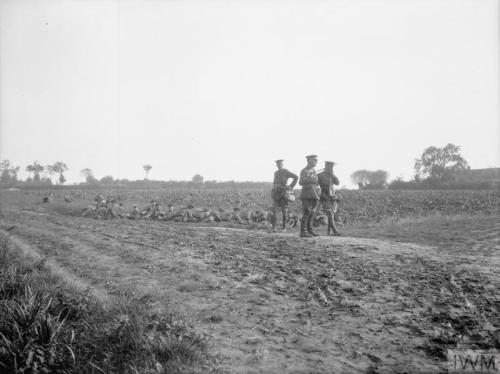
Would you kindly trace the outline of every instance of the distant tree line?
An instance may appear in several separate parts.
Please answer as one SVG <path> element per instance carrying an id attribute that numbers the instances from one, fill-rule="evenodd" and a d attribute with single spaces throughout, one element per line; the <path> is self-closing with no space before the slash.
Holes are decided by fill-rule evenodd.
<path id="1" fill-rule="evenodd" d="M 500 189 L 500 169 L 472 170 L 467 162 L 460 154 L 460 147 L 449 144 L 441 148 L 433 146 L 426 148 L 420 157 L 415 160 L 414 168 L 415 174 L 413 180 L 405 181 L 400 177 L 388 183 L 389 173 L 384 170 L 358 170 L 351 174 L 351 180 L 361 190 L 397 189 Z M 98 188 L 103 187 L 145 189 L 155 188 L 160 189 L 267 189 L 271 188 L 271 182 L 240 182 L 230 181 L 220 182 L 213 180 L 205 181 L 202 175 L 196 173 L 190 181 L 157 181 L 148 179 L 152 166 L 148 164 L 142 166 L 146 176 L 143 180 L 114 179 L 110 174 L 100 179 L 96 178 L 92 170 L 88 168 L 83 169 L 79 172 L 85 181 L 79 184 L 79 188 Z M 48 165 L 41 165 L 37 160 L 25 168 L 29 175 L 25 182 L 18 179 L 19 166 L 12 165 L 9 160 L 3 160 L 0 164 L 0 188 L 7 188 L 11 187 L 36 188 L 43 186 L 64 186 L 66 179 L 64 175 L 68 168 L 64 162 L 58 162 Z M 52 181 L 53 175 L 58 175 L 56 185 Z"/>
<path id="2" fill-rule="evenodd" d="M 25 169 L 29 176 L 25 181 L 18 180 L 18 173 L 21 167 L 12 165 L 9 160 L 3 160 L 0 164 L 0 186 L 4 187 L 12 187 L 28 185 L 45 186 L 49 186 L 53 185 L 52 178 L 51 178 L 54 174 L 58 174 L 58 182 L 61 186 L 67 181 L 63 173 L 69 169 L 64 162 L 55 162 L 54 164 L 42 165 L 37 161 L 33 162 L 33 164 L 27 165 Z"/>
<path id="3" fill-rule="evenodd" d="M 397 190 L 410 189 L 496 189 L 500 188 L 500 183 L 498 169 L 492 169 L 490 173 L 485 172 L 481 173 L 473 173 L 468 163 L 460 153 L 460 147 L 453 144 L 448 144 L 443 147 L 432 146 L 425 149 L 420 158 L 416 159 L 414 165 L 415 174 L 413 179 L 409 181 L 405 181 L 400 177 L 388 183 L 388 173 L 383 170 L 372 171 L 366 170 L 360 170 L 356 171 L 350 176 L 353 183 L 357 184 L 360 190 L 367 189 L 393 189 Z"/>
<path id="4" fill-rule="evenodd" d="M 142 166 L 146 174 L 144 180 L 115 179 L 112 175 L 107 175 L 99 179 L 95 177 L 94 172 L 89 168 L 85 168 L 80 171 L 80 175 L 84 178 L 84 182 L 78 184 L 78 188 L 89 189 L 109 188 L 154 189 L 255 189 L 271 189 L 271 183 L 267 182 L 245 182 L 227 181 L 221 182 L 213 180 L 205 181 L 202 175 L 196 174 L 192 177 L 191 181 L 157 181 L 147 179 L 152 168 L 150 164 Z M 29 165 L 25 169 L 28 173 L 28 177 L 25 181 L 18 179 L 18 173 L 21 167 L 12 165 L 9 160 L 3 160 L 0 164 L 0 188 L 9 188 L 14 187 L 27 189 L 44 187 L 59 188 L 74 188 L 75 185 L 65 186 L 66 179 L 64 173 L 69 170 L 66 164 L 62 162 L 57 162 L 50 165 L 43 165 L 36 161 Z M 52 179 L 53 175 L 59 175 L 55 184 Z"/>

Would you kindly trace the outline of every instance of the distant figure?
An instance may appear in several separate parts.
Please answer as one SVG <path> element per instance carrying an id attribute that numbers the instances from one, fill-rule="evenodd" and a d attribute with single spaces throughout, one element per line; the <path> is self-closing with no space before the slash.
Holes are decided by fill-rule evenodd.
<path id="1" fill-rule="evenodd" d="M 274 173 L 274 177 L 272 193 L 272 197 L 273 203 L 271 221 L 272 227 L 272 231 L 276 233 L 277 211 L 281 209 L 282 215 L 282 232 L 286 232 L 287 214 L 289 201 L 288 193 L 292 193 L 293 189 L 297 183 L 298 179 L 298 176 L 284 168 L 284 160 L 276 160 L 275 162 L 278 170 Z M 288 179 L 292 179 L 291 185 L 288 185 Z"/>
<path id="2" fill-rule="evenodd" d="M 131 212 L 127 214 L 126 218 L 129 219 L 133 219 L 135 220 L 140 218 L 141 216 L 139 209 L 137 204 L 134 204 Z"/>
<path id="3" fill-rule="evenodd" d="M 233 209 L 233 213 L 231 219 L 235 221 L 240 224 L 243 224 L 243 222 L 240 215 L 240 208 L 238 207 L 234 207 Z"/>
<path id="4" fill-rule="evenodd" d="M 292 213 L 288 212 L 287 215 L 287 225 L 293 228 L 297 227 L 297 225 L 299 221 L 299 215 L 295 213 Z"/>
<path id="5" fill-rule="evenodd" d="M 189 210 L 189 216 L 187 217 L 187 221 L 192 222 L 198 223 L 201 222 L 212 222 L 214 219 L 214 217 L 211 209 L 207 208 L 193 208 Z"/>
<path id="6" fill-rule="evenodd" d="M 249 211 L 250 215 L 249 216 L 249 222 L 252 223 L 266 223 L 268 220 L 268 215 L 269 215 L 267 211 L 259 210 L 258 209 L 254 211 Z"/>
<path id="7" fill-rule="evenodd" d="M 319 202 L 318 183 L 318 177 L 314 168 L 317 164 L 318 160 L 316 155 L 306 156 L 307 162 L 307 166 L 301 171 L 299 183 L 302 187 L 300 198 L 302 202 L 302 208 L 303 212 L 302 216 L 300 232 L 300 237 L 304 237 L 319 236 L 313 230 L 312 225 L 312 221 Z"/>
<path id="8" fill-rule="evenodd" d="M 334 185 L 339 186 L 339 180 L 333 172 L 333 168 L 335 163 L 330 161 L 326 161 L 324 171 L 318 174 L 318 179 L 321 190 L 320 200 L 322 205 L 323 210 L 327 216 L 328 220 L 328 224 L 327 235 L 336 236 L 341 236 L 335 225 L 334 215 L 337 211 L 337 197 L 334 191 Z"/>
<path id="9" fill-rule="evenodd" d="M 43 197 L 42 200 L 43 203 L 47 203 L 52 202 L 53 198 L 54 198 L 54 194 L 53 193 L 49 193 L 48 195 Z"/>
<path id="10" fill-rule="evenodd" d="M 104 218 L 106 219 L 111 218 L 115 218 L 120 219 L 118 218 L 123 218 L 122 214 L 119 211 L 121 207 L 120 206 L 119 202 L 115 199 L 111 199 L 110 201 L 106 203 L 106 212 Z"/>
<path id="11" fill-rule="evenodd" d="M 161 212 L 161 208 L 159 203 L 156 199 L 152 199 L 149 206 L 145 208 L 141 214 L 144 218 L 149 219 L 157 219 L 162 218 L 164 214 Z"/>
<path id="12" fill-rule="evenodd" d="M 164 215 L 162 219 L 163 221 L 186 222 L 189 220 L 192 215 L 191 211 L 194 207 L 190 204 L 186 208 L 182 208 L 174 209 L 174 208 L 173 204 L 168 204 L 168 209 L 166 213 Z"/>
<path id="13" fill-rule="evenodd" d="M 313 227 L 323 226 L 324 225 L 326 226 L 328 223 L 328 219 L 327 215 L 323 212 L 319 210 L 317 210 L 314 215 L 312 220 L 313 224 Z"/>
<path id="14" fill-rule="evenodd" d="M 103 195 L 98 193 L 94 199 L 95 203 L 95 209 L 99 209 L 99 208 L 104 206 L 106 203 L 106 201 Z"/>

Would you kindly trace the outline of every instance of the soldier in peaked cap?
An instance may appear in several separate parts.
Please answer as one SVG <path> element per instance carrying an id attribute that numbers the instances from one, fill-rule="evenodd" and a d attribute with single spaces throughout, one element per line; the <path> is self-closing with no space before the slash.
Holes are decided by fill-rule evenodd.
<path id="1" fill-rule="evenodd" d="M 284 161 L 280 159 L 275 161 L 278 170 L 274 174 L 273 188 L 271 193 L 273 202 L 272 213 L 271 217 L 272 231 L 276 233 L 277 211 L 281 209 L 282 215 L 282 231 L 286 232 L 287 214 L 289 200 L 287 193 L 288 191 L 292 191 L 297 183 L 298 179 L 297 175 L 284 168 Z M 288 179 L 293 179 L 289 186 L 288 183 Z"/>
<path id="2" fill-rule="evenodd" d="M 324 171 L 318 174 L 318 181 L 321 191 L 320 199 L 323 210 L 327 216 L 328 220 L 328 224 L 327 235 L 340 236 L 340 232 L 336 228 L 334 220 L 334 215 L 337 210 L 337 197 L 334 191 L 334 185 L 339 185 L 339 180 L 333 172 L 333 168 L 336 163 L 331 161 L 326 161 Z"/>
<path id="3" fill-rule="evenodd" d="M 313 231 L 312 224 L 313 217 L 319 202 L 318 177 L 314 168 L 317 164 L 318 160 L 316 155 L 306 156 L 307 162 L 307 166 L 301 170 L 299 183 L 302 187 L 300 198 L 302 202 L 302 208 L 303 212 L 300 230 L 300 237 L 304 237 L 319 236 Z"/>

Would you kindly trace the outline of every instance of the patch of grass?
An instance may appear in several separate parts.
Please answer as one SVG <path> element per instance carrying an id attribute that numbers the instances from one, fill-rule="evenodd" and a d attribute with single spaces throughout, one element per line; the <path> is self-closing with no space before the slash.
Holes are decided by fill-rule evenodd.
<path id="1" fill-rule="evenodd" d="M 486 215 L 480 214 L 473 216 L 463 214 L 451 216 L 445 216 L 438 214 L 429 217 L 411 218 L 405 218 L 395 222 L 387 221 L 379 223 L 362 224 L 345 227 L 342 232 L 347 236 L 394 240 L 398 242 L 404 242 L 435 246 L 447 251 L 466 252 L 473 251 L 479 244 L 484 251 L 493 250 L 494 241 L 500 229 L 499 215 Z"/>
<path id="2" fill-rule="evenodd" d="M 50 204 L 47 208 L 52 211 L 60 214 L 65 215 L 76 217 L 80 217 L 90 205 L 92 205 L 91 200 L 87 205 L 80 203 L 69 203 L 55 202 Z"/>
<path id="3" fill-rule="evenodd" d="M 179 373 L 206 372 L 211 362 L 206 351 L 206 338 L 195 333 L 191 327 L 173 314 L 161 315 L 153 314 L 144 303 L 125 297 L 120 298 L 111 307 L 105 307 L 89 294 L 62 287 L 41 269 L 21 265 L 17 259 L 9 255 L 0 267 L 0 373 Z"/>
<path id="4" fill-rule="evenodd" d="M 195 282 L 184 282 L 177 287 L 177 290 L 181 292 L 193 292 L 199 289 L 201 287 Z"/>

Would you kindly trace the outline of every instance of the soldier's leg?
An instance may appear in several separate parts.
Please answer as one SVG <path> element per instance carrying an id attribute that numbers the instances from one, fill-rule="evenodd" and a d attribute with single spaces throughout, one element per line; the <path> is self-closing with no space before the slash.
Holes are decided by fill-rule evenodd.
<path id="1" fill-rule="evenodd" d="M 81 217 L 85 217 L 89 214 L 95 209 L 93 208 L 89 208 L 83 212 L 81 216 Z"/>
<path id="2" fill-rule="evenodd" d="M 334 226 L 333 225 L 333 212 L 329 211 L 326 212 L 328 218 L 328 222 L 327 235 L 331 235 L 331 231 Z"/>
<path id="3" fill-rule="evenodd" d="M 300 233 L 300 237 L 311 237 L 312 235 L 308 233 L 307 229 L 307 225 L 312 212 L 312 208 L 311 201 L 310 199 L 306 199 L 302 200 L 302 211 L 303 211 L 301 220 Z"/>
<path id="4" fill-rule="evenodd" d="M 337 202 L 333 202 L 332 209 L 332 222 L 331 227 L 332 225 L 333 234 L 336 236 L 340 236 L 341 234 L 337 228 L 335 223 L 338 222 L 337 216 L 338 208 Z"/>
<path id="5" fill-rule="evenodd" d="M 111 218 L 114 218 L 119 219 L 120 217 L 117 213 L 115 209 L 112 207 L 110 207 L 108 211 L 109 211 L 109 216 L 110 214 Z"/>
<path id="6" fill-rule="evenodd" d="M 308 215 L 306 224 L 307 226 L 307 232 L 312 236 L 319 236 L 313 230 L 312 221 L 313 223 L 314 215 L 315 215 L 318 203 L 318 201 L 316 200 L 311 200 L 310 205 L 311 203 L 311 213 Z"/>
<path id="7" fill-rule="evenodd" d="M 274 232 L 276 231 L 277 217 L 278 204 L 276 200 L 273 200 L 272 212 L 271 213 L 270 220 L 271 218 L 272 231 Z"/>
<path id="8" fill-rule="evenodd" d="M 243 224 L 243 222 L 238 212 L 234 212 L 233 215 L 234 220 L 238 223 L 241 224 Z"/>
<path id="9" fill-rule="evenodd" d="M 286 230 L 287 220 L 287 216 L 288 210 L 286 205 L 282 207 L 282 231 L 285 232 Z"/>
<path id="10" fill-rule="evenodd" d="M 252 224 L 253 223 L 252 220 L 252 210 L 249 209 L 245 215 L 245 220 L 246 220 L 248 224 Z"/>

